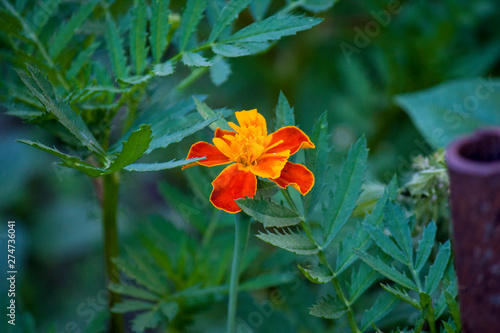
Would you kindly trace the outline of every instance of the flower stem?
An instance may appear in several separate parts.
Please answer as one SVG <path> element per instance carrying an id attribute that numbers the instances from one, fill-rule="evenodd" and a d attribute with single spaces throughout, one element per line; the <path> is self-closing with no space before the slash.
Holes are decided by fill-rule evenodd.
<path id="1" fill-rule="evenodd" d="M 236 313 L 237 305 L 238 287 L 241 259 L 245 250 L 247 241 L 248 239 L 250 223 L 247 219 L 243 219 L 240 214 L 235 214 L 235 240 L 231 273 L 230 279 L 228 308 L 227 329 L 227 333 L 236 333 Z M 242 226 L 241 223 L 246 223 L 246 226 Z"/>
<path id="2" fill-rule="evenodd" d="M 104 237 L 104 246 L 106 273 L 108 282 L 119 283 L 119 277 L 118 273 L 114 267 L 112 262 L 112 258 L 117 257 L 119 253 L 119 248 L 117 228 L 117 211 L 118 201 L 119 179 L 119 174 L 115 172 L 107 175 L 103 176 L 103 193 L 102 210 Z M 121 315 L 116 313 L 111 313 L 109 331 L 111 333 L 116 333 L 123 332 L 123 325 Z M 120 302 L 120 295 L 109 291 L 108 305 L 109 311 L 115 304 Z"/>

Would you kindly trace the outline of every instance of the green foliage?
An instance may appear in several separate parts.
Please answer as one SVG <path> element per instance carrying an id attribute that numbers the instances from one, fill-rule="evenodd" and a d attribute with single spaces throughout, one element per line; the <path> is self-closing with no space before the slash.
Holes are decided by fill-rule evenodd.
<path id="1" fill-rule="evenodd" d="M 490 78 L 468 79 L 447 82 L 426 90 L 395 96 L 395 102 L 405 110 L 412 119 L 415 125 L 428 142 L 436 148 L 445 147 L 455 139 L 469 133 L 480 127 L 495 125 L 500 125 L 500 116 L 497 111 L 500 105 L 500 95 L 496 90 L 500 84 L 499 80 Z"/>
<path id="2" fill-rule="evenodd" d="M 366 332 L 376 323 L 383 323 L 384 318 L 403 301 L 420 310 L 420 318 L 415 324 L 417 332 L 426 323 L 436 333 L 439 318 L 444 322 L 451 318 L 442 316 L 449 302 L 452 313 L 457 313 L 452 301 L 456 298 L 456 278 L 450 274 L 450 248 L 449 241 L 440 247 L 434 258 L 430 258 L 435 241 L 436 227 L 433 221 L 425 227 L 417 249 L 411 231 L 416 225 L 414 216 L 407 217 L 406 212 L 396 201 L 398 189 L 394 179 L 386 186 L 383 196 L 379 194 L 371 199 L 376 203 L 370 205 L 371 209 L 354 214 L 356 204 L 365 200 L 360 198 L 364 182 L 367 159 L 366 139 L 362 138 L 353 144 L 340 170 L 338 177 L 325 176 L 328 171 L 325 166 L 329 153 L 326 130 L 326 116 L 322 116 L 314 128 L 312 138 L 319 151 L 305 154 L 306 164 L 318 172 L 325 183 L 301 198 L 306 217 L 297 209 L 298 205 L 286 189 L 281 194 L 288 204 L 288 208 L 269 199 L 241 199 L 237 201 L 243 211 L 271 230 L 260 231 L 257 237 L 268 243 L 297 255 L 318 257 L 312 266 L 298 265 L 299 269 L 309 281 L 319 284 L 331 283 L 336 293 L 319 300 L 310 310 L 310 315 L 340 321 L 349 326 L 353 332 Z M 282 126 L 293 124 L 292 109 L 281 94 L 277 109 L 277 122 Z M 348 229 L 352 232 L 341 240 L 337 240 L 339 234 L 345 234 Z M 392 281 L 394 285 L 383 283 L 376 289 L 377 281 Z M 323 207 L 312 205 L 317 200 L 323 203 Z M 354 313 L 364 308 L 364 316 Z"/>

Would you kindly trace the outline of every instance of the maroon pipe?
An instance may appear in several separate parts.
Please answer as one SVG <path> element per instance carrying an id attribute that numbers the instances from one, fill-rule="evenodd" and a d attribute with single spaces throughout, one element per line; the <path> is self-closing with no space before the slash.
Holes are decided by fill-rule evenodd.
<path id="1" fill-rule="evenodd" d="M 460 308 L 462 320 L 463 332 L 494 333 L 500 332 L 500 128 L 492 128 L 479 131 L 471 136 L 460 139 L 452 143 L 448 148 L 446 154 L 450 178 L 451 205 L 453 229 L 453 245 L 455 253 L 455 263 L 458 279 Z"/>

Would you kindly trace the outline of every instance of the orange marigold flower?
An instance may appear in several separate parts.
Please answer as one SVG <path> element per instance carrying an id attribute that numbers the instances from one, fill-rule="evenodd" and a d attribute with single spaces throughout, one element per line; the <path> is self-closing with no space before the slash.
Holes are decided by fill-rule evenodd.
<path id="1" fill-rule="evenodd" d="M 217 128 L 213 141 L 214 145 L 204 142 L 198 142 L 192 145 L 187 158 L 205 157 L 207 158 L 187 165 L 182 169 L 196 165 L 213 166 L 234 163 L 226 167 L 212 183 L 213 187 L 210 200 L 214 206 L 227 212 L 234 213 L 241 211 L 240 207 L 236 204 L 235 199 L 254 196 L 257 189 L 257 176 L 270 179 L 283 188 L 290 185 L 304 195 L 310 191 L 314 184 L 314 175 L 305 166 L 289 162 L 288 158 L 302 148 L 316 148 L 308 136 L 295 126 L 284 127 L 271 134 L 267 133 L 266 119 L 255 110 L 235 112 L 239 126 L 229 121 L 229 125 L 234 131 L 228 131 Z"/>

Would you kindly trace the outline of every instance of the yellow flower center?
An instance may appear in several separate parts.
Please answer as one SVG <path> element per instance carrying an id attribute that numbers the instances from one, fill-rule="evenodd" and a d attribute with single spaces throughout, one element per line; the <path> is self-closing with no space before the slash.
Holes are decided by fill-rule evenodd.
<path id="1" fill-rule="evenodd" d="M 224 139 L 230 140 L 230 145 L 231 153 L 230 158 L 244 168 L 252 165 L 256 165 L 260 156 L 266 151 L 272 139 L 272 136 L 266 134 L 261 127 L 250 126 L 248 127 L 241 127 L 235 128 L 236 132 L 237 132 L 235 136 L 225 136 Z"/>

